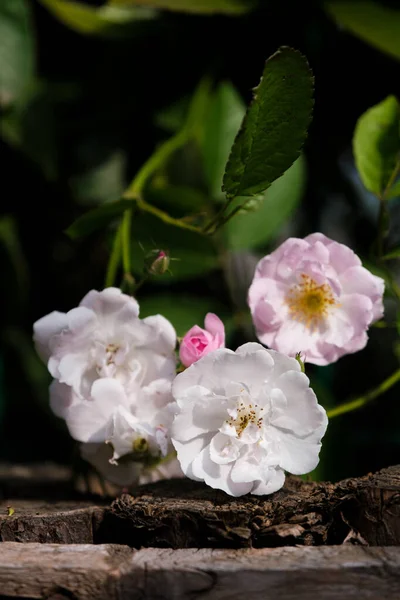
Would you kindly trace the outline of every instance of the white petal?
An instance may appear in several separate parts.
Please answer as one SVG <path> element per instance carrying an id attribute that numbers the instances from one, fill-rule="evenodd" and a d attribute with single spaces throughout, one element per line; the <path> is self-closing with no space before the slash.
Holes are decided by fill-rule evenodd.
<path id="1" fill-rule="evenodd" d="M 180 463 L 183 473 L 192 479 L 198 479 L 193 476 L 191 465 L 195 458 L 210 441 L 210 435 L 203 435 L 183 443 L 177 440 L 172 437 L 172 442 L 177 452 L 177 457 Z"/>
<path id="2" fill-rule="evenodd" d="M 271 468 L 269 478 L 264 481 L 260 481 L 256 483 L 251 492 L 252 494 L 259 495 L 265 495 L 273 493 L 277 491 L 283 487 L 285 480 L 285 474 L 283 470 L 277 467 L 278 468 Z"/>
<path id="3" fill-rule="evenodd" d="M 82 442 L 101 442 L 106 440 L 108 436 L 108 426 L 114 412 L 120 403 L 125 406 L 129 404 L 124 391 L 120 383 L 116 380 L 103 378 L 98 380 L 93 384 L 92 391 L 92 400 L 82 401 L 72 406 L 68 411 L 66 418 L 67 425 L 71 435 L 75 439 Z"/>
<path id="4" fill-rule="evenodd" d="M 119 288 L 110 287 L 99 292 L 95 290 L 90 291 L 80 302 L 80 306 L 86 307 L 92 310 L 105 319 L 110 316 L 114 318 L 115 314 L 124 309 L 127 308 L 132 317 L 137 317 L 139 314 L 139 306 L 136 300 L 130 296 L 123 294 Z"/>
<path id="5" fill-rule="evenodd" d="M 248 493 L 252 487 L 252 483 L 244 482 L 234 482 L 230 475 L 232 467 L 230 464 L 226 465 L 218 465 L 211 460 L 210 455 L 210 449 L 208 445 L 195 458 L 192 465 L 192 470 L 193 474 L 196 478 L 204 480 L 206 484 L 215 489 L 220 489 L 233 496 L 240 496 Z"/>
<path id="6" fill-rule="evenodd" d="M 50 406 L 54 414 L 58 417 L 65 419 L 67 414 L 70 407 L 75 402 L 80 400 L 76 395 L 71 387 L 67 385 L 61 383 L 56 380 L 53 380 L 49 388 L 50 400 Z"/>
<path id="7" fill-rule="evenodd" d="M 262 474 L 262 470 L 259 463 L 255 460 L 250 457 L 244 457 L 237 460 L 232 469 L 231 474 L 232 480 L 237 483 L 244 482 L 249 482 L 253 483 L 256 481 L 261 479 Z"/>
<path id="8" fill-rule="evenodd" d="M 154 315 L 143 319 L 144 323 L 153 329 L 158 351 L 160 353 L 170 352 L 174 350 L 176 345 L 176 333 L 174 328 L 170 322 L 166 318 L 161 315 Z"/>
<path id="9" fill-rule="evenodd" d="M 38 320 L 35 322 L 33 327 L 34 331 L 33 339 L 38 353 L 44 362 L 47 362 L 50 356 L 50 348 L 49 344 L 53 336 L 60 334 L 67 326 L 67 315 L 64 313 L 55 311 Z"/>
<path id="10" fill-rule="evenodd" d="M 117 465 L 109 463 L 112 456 L 112 448 L 104 442 L 100 444 L 81 444 L 80 451 L 83 459 L 87 461 L 106 479 L 112 483 L 121 487 L 135 485 L 139 482 L 140 475 L 143 469 L 143 464 L 131 461 L 122 461 Z"/>
<path id="11" fill-rule="evenodd" d="M 238 443 L 230 437 L 225 435 L 221 433 L 217 433 L 212 439 L 210 443 L 210 456 L 212 461 L 220 465 L 225 464 L 231 463 L 237 459 L 239 455 L 240 451 L 240 447 Z"/>
<path id="12" fill-rule="evenodd" d="M 301 439 L 289 434 L 282 434 L 280 445 L 280 455 L 279 466 L 283 469 L 295 475 L 299 475 L 311 472 L 318 464 L 319 460 L 319 452 L 321 448 L 320 440 L 324 433 L 326 428 L 321 428 L 320 433 L 316 432 L 307 439 Z"/>
<path id="13" fill-rule="evenodd" d="M 285 372 L 277 379 L 276 384 L 277 388 L 271 392 L 272 406 L 271 425 L 280 428 L 292 431 L 299 436 L 303 436 L 308 435 L 323 425 L 327 426 L 327 420 L 325 411 L 318 403 L 317 397 L 314 392 L 309 386 L 309 380 L 305 374 L 292 371 Z M 286 407 L 283 403 L 281 395 L 283 393 L 286 400 Z"/>

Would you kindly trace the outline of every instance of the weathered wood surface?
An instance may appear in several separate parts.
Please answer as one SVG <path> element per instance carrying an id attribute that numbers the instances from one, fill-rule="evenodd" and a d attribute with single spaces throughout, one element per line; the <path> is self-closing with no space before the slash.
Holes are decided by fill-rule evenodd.
<path id="1" fill-rule="evenodd" d="M 296 478 L 288 477 L 284 488 L 270 496 L 259 497 L 250 495 L 239 498 L 233 498 L 223 493 L 188 480 L 180 481 L 160 482 L 139 490 L 135 496 L 123 495 L 114 501 L 110 509 L 106 511 L 101 526 L 101 539 L 106 542 L 118 542 L 138 547 L 147 546 L 180 548 L 191 547 L 267 547 L 303 545 L 325 545 L 340 544 L 345 541 L 373 545 L 400 545 L 400 466 L 395 466 L 366 477 L 346 480 L 337 484 L 305 482 Z"/>
<path id="2" fill-rule="evenodd" d="M 400 548 L 371 548 L 359 546 L 224 550 L 202 549 L 173 550 L 169 549 L 145 549 L 136 551 L 124 546 L 103 545 L 99 546 L 3 543 L 1 547 L 0 560 L 0 591 L 9 598 L 96 600 L 191 600 L 198 598 L 205 600 L 274 600 L 396 600 L 400 597 Z"/>
<path id="3" fill-rule="evenodd" d="M 23 500 L 20 486 L 19 498 L 13 499 L 11 481 L 7 482 L 8 497 L 3 491 L 0 506 L 0 541 L 61 543 L 116 543 L 136 547 L 169 547 L 173 548 L 204 547 L 222 548 L 333 545 L 349 542 L 383 546 L 400 544 L 400 467 L 396 466 L 366 477 L 342 481 L 337 484 L 305 482 L 288 476 L 285 488 L 269 497 L 246 496 L 237 499 L 198 483 L 187 480 L 164 481 L 138 489 L 134 496 L 124 494 L 111 503 L 97 496 L 85 499 L 76 495 L 69 501 L 44 502 L 36 499 Z M 16 512 L 9 516 L 10 505 Z M 29 480 L 24 485 L 30 489 L 32 485 Z"/>

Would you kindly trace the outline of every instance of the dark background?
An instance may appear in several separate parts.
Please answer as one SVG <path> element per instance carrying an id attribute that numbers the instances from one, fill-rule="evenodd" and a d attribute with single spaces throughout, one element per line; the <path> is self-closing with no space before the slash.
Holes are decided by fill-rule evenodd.
<path id="1" fill-rule="evenodd" d="M 315 77 L 315 112 L 305 150 L 308 168 L 308 183 L 300 205 L 280 232 L 250 253 L 260 256 L 289 235 L 303 236 L 316 230 L 350 245 L 367 262 L 376 231 L 377 202 L 362 188 L 353 165 L 351 141 L 356 120 L 366 109 L 391 94 L 399 96 L 400 76 L 399 62 L 340 29 L 326 14 L 320 1 L 279 0 L 259 3 L 257 9 L 241 17 L 201 16 L 162 12 L 156 19 L 136 29 L 128 39 L 104 39 L 75 32 L 57 19 L 35 0 L 29 1 L 36 47 L 36 76 L 41 85 L 40 92 L 25 104 L 21 114 L 22 142 L 14 145 L 2 129 L 0 138 L 1 208 L 4 239 L 0 247 L 2 286 L 0 313 L 1 340 L 0 459 L 18 462 L 53 460 L 68 464 L 74 447 L 62 423 L 51 414 L 47 404 L 48 374 L 36 357 L 31 344 L 32 322 L 54 309 L 66 311 L 75 306 L 90 288 L 102 289 L 112 236 L 104 229 L 82 240 L 72 241 L 62 232 L 81 214 L 104 201 L 115 199 L 158 143 L 170 134 L 159 126 L 157 114 L 191 93 L 203 75 L 211 72 L 216 82 L 230 79 L 248 104 L 252 88 L 257 84 L 266 58 L 282 45 L 294 46 L 307 56 Z M 334 419 L 328 428 L 317 477 L 334 479 L 361 474 L 400 462 L 400 409 L 398 387 L 363 410 Z M 392 349 L 397 337 L 396 330 L 372 329 L 368 348 L 327 368 L 306 367 L 321 401 L 327 408 L 368 390 L 398 367 Z M 174 277 L 143 287 L 143 297 L 154 296 L 159 290 L 218 298 L 230 313 L 232 291 L 215 268 L 212 272 L 181 281 Z M 96 189 L 88 188 L 87 174 L 110 158 L 110 170 Z M 391 244 L 398 244 L 395 201 L 392 206 Z M 232 328 L 230 338 L 232 347 L 246 340 L 243 330 Z M 388 321 L 393 311 L 388 298 Z M 178 229 L 170 235 L 181 236 Z"/>

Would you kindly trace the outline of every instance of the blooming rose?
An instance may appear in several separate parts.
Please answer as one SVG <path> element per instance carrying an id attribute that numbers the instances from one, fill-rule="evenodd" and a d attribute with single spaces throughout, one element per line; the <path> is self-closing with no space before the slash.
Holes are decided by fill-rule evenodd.
<path id="1" fill-rule="evenodd" d="M 202 358 L 176 377 L 173 383 L 172 390 L 180 410 L 172 425 L 171 435 L 183 472 L 192 479 L 203 480 L 211 487 L 221 489 L 233 496 L 239 496 L 250 492 L 254 494 L 269 494 L 281 488 L 284 484 L 285 470 L 295 474 L 307 473 L 316 467 L 322 438 L 327 426 L 327 417 L 324 409 L 320 406 L 305 374 L 301 373 L 299 362 L 294 359 L 264 348 L 260 344 L 248 343 L 238 348 L 236 352 L 226 349 L 217 350 Z"/>
<path id="2" fill-rule="evenodd" d="M 47 363 L 51 375 L 61 383 L 71 386 L 78 397 L 85 398 L 90 397 L 92 385 L 99 378 L 116 378 L 123 384 L 126 390 L 139 386 L 145 386 L 160 378 L 172 379 L 175 373 L 176 361 L 174 351 L 176 343 L 176 334 L 170 322 L 160 315 L 139 319 L 139 306 L 135 299 L 122 293 L 118 288 L 108 288 L 100 292 L 91 290 L 83 299 L 78 307 L 65 313 L 55 311 L 37 321 L 34 325 L 34 339 L 38 352 Z"/>
<path id="3" fill-rule="evenodd" d="M 253 281 L 248 293 L 248 300 L 258 338 L 263 344 L 290 356 L 294 356 L 301 351 L 306 361 L 320 365 L 332 363 L 345 354 L 353 353 L 365 347 L 368 338 L 366 332 L 369 326 L 383 316 L 383 303 L 384 281 L 363 267 L 359 258 L 349 247 L 331 240 L 319 232 L 302 239 L 289 238 L 276 250 L 258 263 Z"/>
<path id="4" fill-rule="evenodd" d="M 218 316 L 212 313 L 208 313 L 205 318 L 205 330 L 196 325 L 188 331 L 182 340 L 179 353 L 182 364 L 187 367 L 210 352 L 219 348 L 224 347 L 225 343 L 225 332 L 223 323 Z"/>

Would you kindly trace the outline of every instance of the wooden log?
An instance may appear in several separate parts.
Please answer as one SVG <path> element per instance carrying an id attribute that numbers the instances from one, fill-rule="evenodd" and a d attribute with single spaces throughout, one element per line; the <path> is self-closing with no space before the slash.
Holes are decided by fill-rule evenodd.
<path id="1" fill-rule="evenodd" d="M 135 551 L 123 546 L 103 545 L 99 546 L 2 543 L 0 555 L 0 591 L 9 598 L 95 600 L 192 600 L 197 597 L 206 600 L 269 600 L 395 600 L 400 597 L 400 548 L 370 548 L 359 546 L 301 547 L 290 548 L 225 550 L 201 549 L 174 550 L 168 549 L 146 549 Z"/>
<path id="2" fill-rule="evenodd" d="M 333 545 L 349 541 L 374 545 L 400 545 L 400 466 L 383 469 L 377 474 L 343 481 L 337 484 L 306 482 L 294 477 L 288 477 L 284 488 L 268 497 L 249 496 L 234 498 L 190 480 L 162 482 L 142 488 L 135 496 L 123 495 L 114 501 L 110 509 L 105 512 L 99 535 L 103 542 L 123 543 L 136 547 L 148 546 L 180 548 L 193 547 L 269 547 L 303 545 Z"/>
<path id="3" fill-rule="evenodd" d="M 400 467 L 396 466 L 365 477 L 345 480 L 337 484 L 306 482 L 294 477 L 288 477 L 284 488 L 273 495 L 264 497 L 250 496 L 235 498 L 190 480 L 165 481 L 139 488 L 134 496 L 124 494 L 110 505 L 109 501 L 99 498 L 74 500 L 52 503 L 43 501 L 6 498 L 0 504 L 0 541 L 63 543 L 116 543 L 136 547 L 168 547 L 173 548 L 206 547 L 223 548 L 334 545 L 350 542 L 372 545 L 400 545 Z M 12 507 L 15 512 L 11 515 L 8 507 Z"/>

